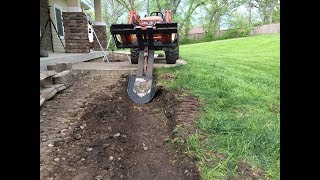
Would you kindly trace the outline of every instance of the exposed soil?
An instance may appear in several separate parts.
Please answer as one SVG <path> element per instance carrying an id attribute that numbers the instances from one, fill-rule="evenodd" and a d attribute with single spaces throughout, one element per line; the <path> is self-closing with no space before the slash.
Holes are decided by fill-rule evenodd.
<path id="1" fill-rule="evenodd" d="M 41 138 L 40 147 L 40 179 L 72 179 L 76 180 L 129 179 L 163 179 L 167 180 L 172 179 L 176 180 L 183 179 L 200 179 L 194 159 L 182 154 L 177 148 L 166 143 L 168 139 L 174 138 L 172 131 L 176 125 L 185 127 L 187 134 L 194 130 L 193 121 L 198 112 L 199 104 L 195 98 L 179 92 L 169 92 L 159 87 L 155 97 L 150 103 L 139 105 L 132 102 L 128 97 L 126 89 L 128 77 L 117 75 L 90 75 L 80 75 L 73 86 L 59 94 L 49 101 L 45 101 L 40 110 L 40 134 Z"/>
<path id="2" fill-rule="evenodd" d="M 266 177 L 266 173 L 263 171 L 259 169 L 253 169 L 251 165 L 247 163 L 243 162 L 239 162 L 238 164 L 237 171 L 239 175 L 232 178 L 232 179 L 237 180 L 241 179 L 248 180 L 254 180 L 267 179 Z"/>
<path id="3" fill-rule="evenodd" d="M 112 56 L 112 52 L 108 52 L 109 54 L 108 53 L 107 57 L 110 63 L 111 62 L 121 62 L 130 61 L 130 54 L 123 53 L 119 52 L 114 52 Z M 90 62 L 102 62 L 103 58 L 102 56 L 101 58 L 97 58 L 89 61 Z"/>

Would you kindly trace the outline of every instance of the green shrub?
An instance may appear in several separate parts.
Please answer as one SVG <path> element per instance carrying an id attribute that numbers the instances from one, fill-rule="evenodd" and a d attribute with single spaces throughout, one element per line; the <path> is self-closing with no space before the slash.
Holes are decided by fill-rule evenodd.
<path id="1" fill-rule="evenodd" d="M 250 34 L 250 30 L 251 32 L 252 28 L 248 27 L 244 28 L 235 28 L 229 29 L 222 35 L 223 37 L 223 39 L 236 38 L 249 36 Z"/>

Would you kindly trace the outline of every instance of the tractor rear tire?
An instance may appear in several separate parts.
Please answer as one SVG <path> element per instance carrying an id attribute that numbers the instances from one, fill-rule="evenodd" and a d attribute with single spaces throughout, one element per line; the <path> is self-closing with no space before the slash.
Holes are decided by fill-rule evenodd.
<path id="1" fill-rule="evenodd" d="M 138 64 L 139 54 L 139 48 L 132 48 L 130 49 L 131 57 L 131 63 L 134 64 Z"/>
<path id="2" fill-rule="evenodd" d="M 168 64 L 176 64 L 176 62 L 179 57 L 179 46 L 176 47 L 170 50 L 165 50 L 166 62 Z"/>

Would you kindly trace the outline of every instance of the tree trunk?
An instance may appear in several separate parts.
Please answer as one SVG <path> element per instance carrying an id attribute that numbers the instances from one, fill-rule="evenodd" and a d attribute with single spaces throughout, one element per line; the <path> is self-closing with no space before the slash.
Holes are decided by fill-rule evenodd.
<path id="1" fill-rule="evenodd" d="M 207 36 L 211 38 L 212 37 L 214 33 L 214 29 L 213 25 L 215 24 L 211 23 L 214 21 L 214 17 L 215 13 L 210 13 L 209 15 L 209 19 L 207 27 Z"/>
<path id="2" fill-rule="evenodd" d="M 178 7 L 181 1 L 182 0 L 177 0 L 176 4 L 173 4 L 174 9 L 173 7 L 171 14 L 174 15 L 176 14 L 177 10 Z"/>
<path id="3" fill-rule="evenodd" d="M 190 32 L 191 26 L 191 22 L 190 21 L 191 17 L 190 15 L 188 19 L 186 19 L 186 23 L 184 33 L 184 37 L 187 38 L 188 38 L 189 35 L 187 34 Z"/>
<path id="4" fill-rule="evenodd" d="M 130 12 L 133 8 L 131 6 L 131 1 L 133 0 L 129 0 L 129 5 L 125 2 L 127 1 L 121 0 L 115 0 L 129 11 L 127 12 Z"/>
<path id="5" fill-rule="evenodd" d="M 201 1 L 194 6 L 192 5 L 194 4 L 192 0 L 192 2 L 190 2 L 188 10 L 186 13 L 186 15 L 185 19 L 181 24 L 179 27 L 178 31 L 181 31 L 182 27 L 185 27 L 185 32 L 184 30 L 185 34 L 183 35 L 188 36 L 188 34 L 190 30 L 191 22 L 190 23 L 191 19 L 191 16 L 196 9 L 201 5 L 204 4 L 204 0 Z M 186 27 L 189 26 L 188 28 Z"/>
<path id="6" fill-rule="evenodd" d="M 249 18 L 248 16 L 249 21 L 249 25 L 251 28 L 252 20 L 252 4 L 251 0 L 249 2 Z"/>
<path id="7" fill-rule="evenodd" d="M 273 23 L 272 22 L 272 17 L 274 9 L 275 4 L 275 0 L 272 0 L 271 3 L 270 7 L 271 5 L 270 9 L 271 8 L 270 10 L 269 19 L 269 24 Z"/>
<path id="8" fill-rule="evenodd" d="M 220 21 L 221 17 L 219 11 L 215 14 L 214 27 L 214 33 L 215 37 L 218 37 L 220 29 Z"/>

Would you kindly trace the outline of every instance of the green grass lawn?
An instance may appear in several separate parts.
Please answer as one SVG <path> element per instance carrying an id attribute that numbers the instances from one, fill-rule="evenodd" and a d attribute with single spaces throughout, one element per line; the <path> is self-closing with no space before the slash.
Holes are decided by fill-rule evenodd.
<path id="1" fill-rule="evenodd" d="M 240 162 L 245 162 L 249 164 L 256 170 L 263 170 L 267 175 L 267 179 L 280 179 L 280 34 L 274 34 L 272 35 L 266 35 L 224 40 L 180 46 L 180 57 L 188 62 L 188 65 L 165 69 L 159 69 L 155 73 L 171 73 L 176 74 L 176 80 L 169 83 L 160 78 L 158 82 L 174 90 L 181 86 L 190 90 L 192 94 L 200 98 L 205 105 L 201 116 L 197 121 L 197 133 L 190 136 L 188 140 L 188 152 L 198 157 L 199 161 L 199 168 L 204 179 L 226 179 L 237 175 L 237 168 Z"/>

